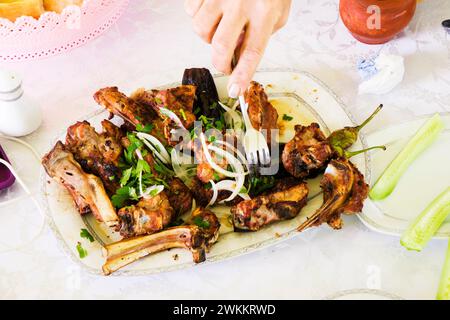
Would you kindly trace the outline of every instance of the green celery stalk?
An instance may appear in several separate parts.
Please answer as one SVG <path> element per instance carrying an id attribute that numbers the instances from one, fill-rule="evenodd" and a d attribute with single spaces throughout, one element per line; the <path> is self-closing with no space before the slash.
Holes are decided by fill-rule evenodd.
<path id="1" fill-rule="evenodd" d="M 379 178 L 369 193 L 370 198 L 374 200 L 382 200 L 391 194 L 396 186 L 400 178 L 416 158 L 435 141 L 444 127 L 443 122 L 439 114 L 436 114 L 425 123 L 408 143 L 406 146 L 396 157 L 390 164 Z"/>
<path id="2" fill-rule="evenodd" d="M 450 187 L 449 187 L 429 204 L 427 208 L 417 217 L 404 233 L 401 239 L 401 243 L 406 249 L 412 250 L 421 251 L 435 234 L 450 213 Z"/>
<path id="3" fill-rule="evenodd" d="M 442 273 L 439 289 L 436 299 L 439 300 L 450 300 L 450 240 L 449 243 L 448 250 L 447 252 L 446 261 L 443 268 Z"/>

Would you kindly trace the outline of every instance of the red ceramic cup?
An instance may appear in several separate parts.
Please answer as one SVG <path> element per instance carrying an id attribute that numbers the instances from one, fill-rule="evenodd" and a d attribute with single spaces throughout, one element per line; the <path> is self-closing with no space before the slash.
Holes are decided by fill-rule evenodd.
<path id="1" fill-rule="evenodd" d="M 414 15 L 416 7 L 416 0 L 340 0 L 340 14 L 344 24 L 355 38 L 359 41 L 369 44 L 382 44 L 389 41 L 406 28 L 412 19 Z"/>

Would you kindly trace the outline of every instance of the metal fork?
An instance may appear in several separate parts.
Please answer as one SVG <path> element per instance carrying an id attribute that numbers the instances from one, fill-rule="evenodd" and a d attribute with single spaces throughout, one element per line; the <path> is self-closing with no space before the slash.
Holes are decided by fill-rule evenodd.
<path id="1" fill-rule="evenodd" d="M 248 114 L 248 105 L 245 101 L 244 96 L 241 95 L 239 98 L 242 113 L 246 129 L 243 140 L 243 144 L 245 151 L 247 160 L 249 164 L 258 167 L 259 165 L 264 166 L 270 164 L 270 154 L 267 142 L 262 132 L 257 130 L 253 127 Z"/>
<path id="2" fill-rule="evenodd" d="M 245 101 L 243 94 L 239 96 L 239 101 L 245 125 L 246 129 L 244 136 L 243 143 L 246 155 L 246 158 L 249 164 L 250 165 L 256 168 L 260 166 L 264 166 L 270 164 L 270 154 L 268 146 L 267 141 L 263 134 L 254 128 L 250 120 L 248 113 L 248 105 Z M 238 63 L 241 49 L 242 42 L 240 42 L 237 47 L 234 53 L 232 61 L 232 69 L 233 71 Z"/>

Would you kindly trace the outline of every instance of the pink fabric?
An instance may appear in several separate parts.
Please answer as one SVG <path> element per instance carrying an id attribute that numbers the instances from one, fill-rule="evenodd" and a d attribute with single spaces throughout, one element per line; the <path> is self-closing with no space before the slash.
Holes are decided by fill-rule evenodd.
<path id="1" fill-rule="evenodd" d="M 45 12 L 38 20 L 31 17 L 21 17 L 14 22 L 0 18 L 0 61 L 19 61 L 43 58 L 64 52 L 80 46 L 103 33 L 121 16 L 128 4 L 130 0 L 85 0 L 82 7 L 74 6 L 69 6 L 60 14 L 53 12 Z"/>

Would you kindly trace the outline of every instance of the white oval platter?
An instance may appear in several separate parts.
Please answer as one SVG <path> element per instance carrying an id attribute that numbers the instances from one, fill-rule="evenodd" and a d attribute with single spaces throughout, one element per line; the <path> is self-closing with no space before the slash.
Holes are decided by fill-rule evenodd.
<path id="1" fill-rule="evenodd" d="M 319 80 L 307 73 L 291 70 L 262 70 L 257 73 L 254 79 L 264 85 L 272 101 L 277 99 L 278 105 L 283 105 L 280 114 L 287 113 L 294 117 L 291 124 L 308 124 L 312 122 L 318 122 L 326 133 L 348 126 L 354 125 L 353 119 L 336 95 Z M 87 219 L 82 219 L 74 206 L 70 197 L 64 188 L 51 180 L 42 169 L 41 193 L 43 205 L 49 221 L 50 226 L 65 252 L 78 264 L 88 272 L 101 275 L 101 267 L 104 263 L 101 242 L 107 243 L 118 239 L 118 235 L 113 233 L 104 226 L 98 223 L 91 217 Z M 220 219 L 224 226 L 221 230 L 219 241 L 212 247 L 207 257 L 206 264 L 238 256 L 273 245 L 299 234 L 295 229 L 322 204 L 322 198 L 319 194 L 318 178 L 310 182 L 311 195 L 318 195 L 311 199 L 299 216 L 294 219 L 273 224 L 255 233 L 240 233 L 230 232 L 226 219 Z M 137 275 L 150 274 L 170 271 L 194 266 L 190 252 L 178 249 L 159 253 L 140 260 L 115 273 L 114 275 Z M 364 175 L 370 180 L 370 159 L 368 155 L 362 155 L 352 159 Z M 108 117 L 108 113 L 103 110 L 99 110 L 81 120 L 88 120 L 93 126 L 98 127 L 101 120 Z M 215 79 L 221 99 L 226 99 L 226 92 L 227 76 L 217 75 Z M 97 241 L 90 243 L 80 237 L 81 228 L 87 228 L 94 234 Z M 76 247 L 78 241 L 83 241 L 83 246 L 88 252 L 88 256 L 83 259 L 79 259 Z M 360 149 L 367 146 L 361 137 L 354 149 Z M 57 139 L 65 140 L 65 129 Z M 180 83 L 173 83 L 163 87 L 173 87 Z M 284 134 L 290 135 L 289 130 Z M 223 208 L 218 211 L 223 213 Z M 371 206 L 371 210 L 377 209 Z"/>

